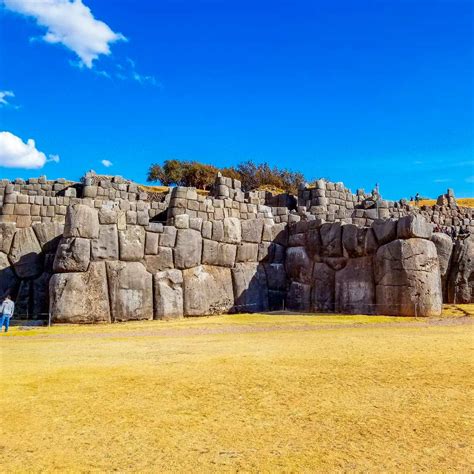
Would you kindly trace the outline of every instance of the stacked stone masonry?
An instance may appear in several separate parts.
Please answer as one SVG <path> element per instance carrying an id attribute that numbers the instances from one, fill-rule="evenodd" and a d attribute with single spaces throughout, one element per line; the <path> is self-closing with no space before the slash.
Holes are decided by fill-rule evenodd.
<path id="1" fill-rule="evenodd" d="M 474 223 L 472 210 L 457 207 L 452 191 L 442 196 L 434 207 L 413 208 L 406 203 L 385 201 L 373 193 L 367 196 L 361 189 L 354 195 L 340 183 L 318 181 L 315 187 L 301 189 L 296 197 L 287 194 L 275 195 L 265 191 L 242 192 L 240 182 L 219 175 L 209 195 L 190 188 L 176 187 L 165 193 L 156 193 L 120 177 L 103 177 L 89 173 L 79 184 L 64 180 L 48 181 L 44 178 L 0 182 L 0 296 L 10 293 L 17 301 L 17 316 L 41 319 L 51 317 L 53 322 L 92 323 L 208 315 L 231 312 L 252 312 L 282 310 L 373 314 L 440 315 L 442 302 L 474 303 Z M 453 239 L 432 229 L 441 226 L 456 230 L 461 238 Z"/>

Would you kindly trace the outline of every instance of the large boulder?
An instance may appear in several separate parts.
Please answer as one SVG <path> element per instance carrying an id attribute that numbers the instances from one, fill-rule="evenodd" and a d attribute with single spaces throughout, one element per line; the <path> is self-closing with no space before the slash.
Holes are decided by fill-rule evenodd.
<path id="1" fill-rule="evenodd" d="M 117 226 L 113 224 L 108 225 L 101 225 L 98 238 L 91 241 L 91 252 L 92 260 L 96 261 L 101 260 L 119 260 L 119 240 Z"/>
<path id="2" fill-rule="evenodd" d="M 373 222 L 372 227 L 374 233 L 379 245 L 383 245 L 392 241 L 397 238 L 397 221 L 392 219 L 378 219 Z"/>
<path id="3" fill-rule="evenodd" d="M 74 273 L 66 273 L 56 274 L 52 276 L 49 282 L 49 290 L 50 310 L 52 321 L 60 323 L 88 323 L 111 322 L 106 270 L 104 262 L 91 262 L 88 272 Z"/>
<path id="4" fill-rule="evenodd" d="M 41 223 L 37 223 L 33 225 L 33 229 L 38 239 L 40 245 L 44 253 L 54 253 L 56 250 L 61 240 L 62 236 L 64 232 L 64 224 L 56 221 Z"/>
<path id="5" fill-rule="evenodd" d="M 311 286 L 307 284 L 302 283 L 293 281 L 290 286 L 287 296 L 286 302 L 288 310 L 296 311 L 309 312 L 311 307 Z"/>
<path id="6" fill-rule="evenodd" d="M 91 242 L 89 239 L 81 238 L 63 238 L 58 247 L 53 265 L 53 269 L 55 273 L 70 272 L 83 272 L 87 271 L 90 263 L 91 247 Z"/>
<path id="7" fill-rule="evenodd" d="M 202 263 L 206 265 L 213 265 L 218 266 L 233 267 L 235 263 L 237 247 L 235 245 L 223 243 L 207 239 L 203 239 Z"/>
<path id="8" fill-rule="evenodd" d="M 263 264 L 251 263 L 238 263 L 232 270 L 232 280 L 233 284 L 235 301 L 234 310 L 237 312 L 254 312 L 267 311 L 269 306 L 268 299 L 268 291 L 267 280 L 265 270 Z"/>
<path id="9" fill-rule="evenodd" d="M 374 244 L 375 246 L 375 241 L 373 238 L 373 231 L 369 228 L 362 228 L 352 224 L 347 224 L 342 227 L 342 237 L 343 247 L 346 255 L 353 258 L 367 255 L 375 251 Z"/>
<path id="10" fill-rule="evenodd" d="M 242 220 L 241 224 L 242 242 L 256 243 L 261 243 L 264 222 L 263 219 L 255 219 L 251 220 Z"/>
<path id="11" fill-rule="evenodd" d="M 9 253 L 11 246 L 16 229 L 16 224 L 7 222 L 0 222 L 0 252 L 7 254 Z"/>
<path id="12" fill-rule="evenodd" d="M 146 232 L 142 226 L 134 225 L 130 225 L 124 230 L 119 232 L 119 237 L 120 259 L 124 261 L 136 262 L 140 261 L 144 258 L 145 248 L 145 236 Z"/>
<path id="13" fill-rule="evenodd" d="M 419 214 L 410 214 L 399 219 L 397 225 L 397 235 L 398 239 L 407 239 L 416 238 L 431 239 L 433 231 L 433 225 L 427 222 L 423 216 Z"/>
<path id="14" fill-rule="evenodd" d="M 472 234 L 469 238 L 457 241 L 454 248 L 447 283 L 447 298 L 449 303 L 465 304 L 474 303 L 474 237 Z"/>
<path id="15" fill-rule="evenodd" d="M 335 270 L 323 262 L 315 262 L 313 270 L 312 304 L 314 311 L 331 312 L 335 311 Z"/>
<path id="16" fill-rule="evenodd" d="M 375 301 L 375 286 L 372 257 L 361 257 L 357 258 L 349 259 L 345 267 L 336 273 L 335 278 L 335 308 L 337 313 L 358 314 L 373 314 Z"/>
<path id="17" fill-rule="evenodd" d="M 153 279 L 151 274 L 147 272 L 143 264 L 139 262 L 110 261 L 106 263 L 109 284 L 111 313 L 113 321 L 143 320 L 153 319 Z"/>
<path id="18" fill-rule="evenodd" d="M 326 223 L 322 224 L 320 229 L 320 233 L 322 248 L 322 254 L 325 256 L 334 257 L 338 257 L 342 256 L 342 226 L 340 222 L 334 223 Z"/>
<path id="19" fill-rule="evenodd" d="M 157 255 L 146 255 L 144 261 L 147 271 L 153 274 L 166 270 L 174 268 L 173 257 L 173 249 L 168 247 L 158 247 L 158 251 Z"/>
<path id="20" fill-rule="evenodd" d="M 449 267 L 449 264 L 454 245 L 452 239 L 446 234 L 436 232 L 438 233 L 433 233 L 431 240 L 435 244 L 437 251 L 440 269 L 441 276 L 445 277 L 446 274 Z"/>
<path id="21" fill-rule="evenodd" d="M 42 273 L 43 267 L 43 259 L 41 254 L 42 250 L 33 228 L 29 227 L 26 228 L 18 229 L 14 237 L 9 256 L 9 260 L 13 265 L 15 271 L 19 278 L 33 278 L 38 276 Z"/>
<path id="22" fill-rule="evenodd" d="M 224 267 L 202 265 L 189 269 L 183 270 L 184 292 L 184 314 L 187 316 L 198 316 L 227 313 L 233 306 L 234 299 L 231 274 L 231 270 Z"/>
<path id="23" fill-rule="evenodd" d="M 201 261 L 202 247 L 202 240 L 201 233 L 193 229 L 178 229 L 174 255 L 175 261 L 175 267 L 179 269 L 185 269 L 194 267 L 200 265 Z"/>
<path id="24" fill-rule="evenodd" d="M 159 272 L 154 275 L 154 287 L 155 309 L 154 315 L 155 319 L 167 319 L 182 318 L 184 313 L 183 304 L 183 276 L 181 271 L 173 269 Z"/>
<path id="25" fill-rule="evenodd" d="M 442 308 L 442 301 L 441 278 L 437 253 L 435 245 L 430 241 L 418 238 L 402 240 L 396 240 L 379 248 L 377 252 L 374 265 L 375 271 L 377 312 L 381 314 L 408 316 L 436 316 L 441 314 Z"/>
<path id="26" fill-rule="evenodd" d="M 99 237 L 99 225 L 98 210 L 82 204 L 75 204 L 68 207 L 66 215 L 64 233 L 64 237 L 79 237 L 93 239 Z"/>
<path id="27" fill-rule="evenodd" d="M 308 284 L 311 284 L 312 268 L 312 263 L 304 247 L 292 247 L 287 249 L 285 266 L 288 277 L 293 280 Z"/>
<path id="28" fill-rule="evenodd" d="M 0 251 L 0 298 L 4 298 L 8 294 L 12 296 L 16 291 L 17 286 L 18 288 L 19 281 L 10 263 L 6 254 Z"/>
<path id="29" fill-rule="evenodd" d="M 235 244 L 239 244 L 242 241 L 241 223 L 240 219 L 233 217 L 226 217 L 223 221 L 223 242 Z"/>

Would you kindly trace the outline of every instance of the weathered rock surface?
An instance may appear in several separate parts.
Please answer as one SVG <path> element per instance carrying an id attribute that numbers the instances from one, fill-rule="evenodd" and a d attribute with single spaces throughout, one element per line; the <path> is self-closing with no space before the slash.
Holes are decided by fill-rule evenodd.
<path id="1" fill-rule="evenodd" d="M 145 231 L 142 226 L 134 225 L 130 225 L 124 230 L 119 232 L 119 237 L 120 259 L 124 261 L 136 262 L 140 261 L 144 258 L 145 246 Z"/>
<path id="2" fill-rule="evenodd" d="M 117 226 L 110 224 L 108 225 L 101 225 L 98 238 L 91 241 L 91 253 L 93 261 L 104 260 L 119 260 L 119 240 Z"/>
<path id="3" fill-rule="evenodd" d="M 63 238 L 58 247 L 53 265 L 53 269 L 55 273 L 70 272 L 83 272 L 87 271 L 90 263 L 91 249 L 91 242 L 89 239 L 81 238 Z"/>
<path id="4" fill-rule="evenodd" d="M 453 251 L 452 259 L 447 288 L 447 298 L 449 303 L 465 304 L 474 303 L 474 236 L 471 236 L 464 240 L 457 241 Z"/>
<path id="5" fill-rule="evenodd" d="M 33 229 L 36 235 L 40 245 L 44 253 L 54 253 L 56 250 L 60 242 L 64 232 L 64 224 L 59 222 L 49 222 L 47 223 L 39 223 L 33 225 Z"/>
<path id="6" fill-rule="evenodd" d="M 183 301 L 183 276 L 181 270 L 172 270 L 160 271 L 154 275 L 154 285 L 155 311 L 154 315 L 155 319 L 169 319 L 182 318 L 184 314 Z"/>
<path id="7" fill-rule="evenodd" d="M 231 270 L 235 301 L 234 308 L 235 312 L 259 312 L 268 310 L 268 291 L 267 280 L 265 270 L 263 265 L 256 263 L 237 263 L 235 267 Z"/>
<path id="8" fill-rule="evenodd" d="M 289 278 L 299 282 L 308 284 L 311 283 L 312 269 L 312 263 L 304 247 L 292 247 L 287 250 L 285 266 Z"/>
<path id="9" fill-rule="evenodd" d="M 19 278 L 33 278 L 38 276 L 42 273 L 43 267 L 42 251 L 35 233 L 31 227 L 18 229 L 14 237 L 12 245 L 10 250 L 9 259 L 13 265 L 16 273 Z"/>
<path id="10" fill-rule="evenodd" d="M 335 310 L 335 271 L 325 263 L 321 262 L 315 262 L 313 270 L 313 278 L 312 301 L 313 311 L 331 312 Z"/>
<path id="11" fill-rule="evenodd" d="M 376 255 L 375 264 L 376 298 L 377 310 L 379 314 L 410 316 L 437 316 L 441 314 L 442 304 L 441 278 L 437 252 L 434 243 L 424 239 L 415 238 L 404 240 L 396 240 L 379 248 Z"/>
<path id="12" fill-rule="evenodd" d="M 49 284 L 49 293 L 51 317 L 53 322 L 72 323 L 87 323 L 110 322 L 110 314 L 109 301 L 105 263 L 101 262 L 92 262 L 88 271 L 79 273 L 66 273 L 56 274 L 51 277 Z"/>
<path id="13" fill-rule="evenodd" d="M 10 263 L 6 254 L 0 251 L 0 298 L 3 298 L 7 295 L 13 296 L 19 283 L 19 281 Z"/>
<path id="14" fill-rule="evenodd" d="M 435 244 L 438 256 L 439 263 L 441 276 L 444 277 L 446 274 L 449 267 L 449 264 L 453 248 L 453 242 L 451 238 L 447 235 L 443 233 L 433 233 L 431 240 Z"/>
<path id="15" fill-rule="evenodd" d="M 147 271 L 153 274 L 166 270 L 174 268 L 173 257 L 173 249 L 166 247 L 158 247 L 158 251 L 157 255 L 146 255 L 144 261 Z"/>
<path id="16" fill-rule="evenodd" d="M 231 274 L 231 270 L 227 268 L 214 266 L 203 265 L 189 269 L 183 270 L 184 290 L 184 314 L 188 316 L 196 316 L 227 313 L 233 306 L 234 299 Z"/>
<path id="17" fill-rule="evenodd" d="M 311 285 L 301 283 L 293 281 L 290 286 L 287 296 L 286 301 L 288 310 L 306 312 L 310 311 L 311 303 Z"/>
<path id="18" fill-rule="evenodd" d="M 378 219 L 373 222 L 372 227 L 374 233 L 379 245 L 383 245 L 392 241 L 397 238 L 397 221 L 392 219 L 388 219 L 384 220 Z"/>
<path id="19" fill-rule="evenodd" d="M 7 254 L 9 253 L 15 232 L 16 228 L 16 223 L 0 222 L 0 252 Z"/>
<path id="20" fill-rule="evenodd" d="M 73 237 L 79 237 L 93 239 L 99 237 L 99 224 L 98 211 L 95 209 L 82 204 L 76 204 L 68 207 L 66 215 L 64 234 L 64 237 L 68 238 Z"/>
<path id="21" fill-rule="evenodd" d="M 229 244 L 218 242 L 212 240 L 204 239 L 203 243 L 202 264 L 209 265 L 231 267 L 235 264 L 237 248 L 236 245 Z"/>
<path id="22" fill-rule="evenodd" d="M 340 222 L 336 223 L 325 223 L 321 225 L 320 232 L 322 247 L 322 254 L 325 256 L 334 257 L 338 257 L 342 256 L 342 226 Z"/>
<path id="23" fill-rule="evenodd" d="M 336 312 L 348 314 L 373 314 L 375 301 L 375 286 L 372 257 L 361 257 L 348 260 L 347 265 L 335 274 L 335 304 Z"/>
<path id="24" fill-rule="evenodd" d="M 202 240 L 201 233 L 192 229 L 178 229 L 176 245 L 174 252 L 175 263 L 175 267 L 179 269 L 185 269 L 194 267 L 200 265 L 201 261 L 202 247 Z"/>
<path id="25" fill-rule="evenodd" d="M 119 261 L 113 262 L 107 262 L 107 271 L 110 295 L 110 301 L 112 321 L 142 320 L 153 319 L 153 279 L 151 274 L 147 272 L 143 264 L 139 262 L 125 262 Z"/>
<path id="26" fill-rule="evenodd" d="M 432 224 L 428 223 L 424 217 L 418 214 L 412 215 L 414 214 L 399 218 L 397 225 L 397 237 L 400 239 L 421 238 L 430 240 L 433 232 L 433 228 Z"/>

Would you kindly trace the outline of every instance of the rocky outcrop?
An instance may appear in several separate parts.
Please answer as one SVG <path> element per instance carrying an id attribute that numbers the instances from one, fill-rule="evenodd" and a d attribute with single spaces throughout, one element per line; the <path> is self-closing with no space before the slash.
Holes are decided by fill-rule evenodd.
<path id="1" fill-rule="evenodd" d="M 457 241 L 454 247 L 449 273 L 449 277 L 447 283 L 447 301 L 450 303 L 464 304 L 474 303 L 474 235 L 468 238 Z"/>

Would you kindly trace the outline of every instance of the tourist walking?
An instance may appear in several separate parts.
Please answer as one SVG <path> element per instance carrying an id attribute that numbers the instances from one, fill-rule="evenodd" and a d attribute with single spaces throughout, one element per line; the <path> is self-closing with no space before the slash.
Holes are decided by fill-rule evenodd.
<path id="1" fill-rule="evenodd" d="M 12 318 L 14 311 L 15 305 L 10 296 L 11 295 L 7 295 L 0 307 L 1 319 L 0 332 L 5 325 L 5 333 L 8 332 L 9 327 L 10 323 L 10 319 Z"/>

